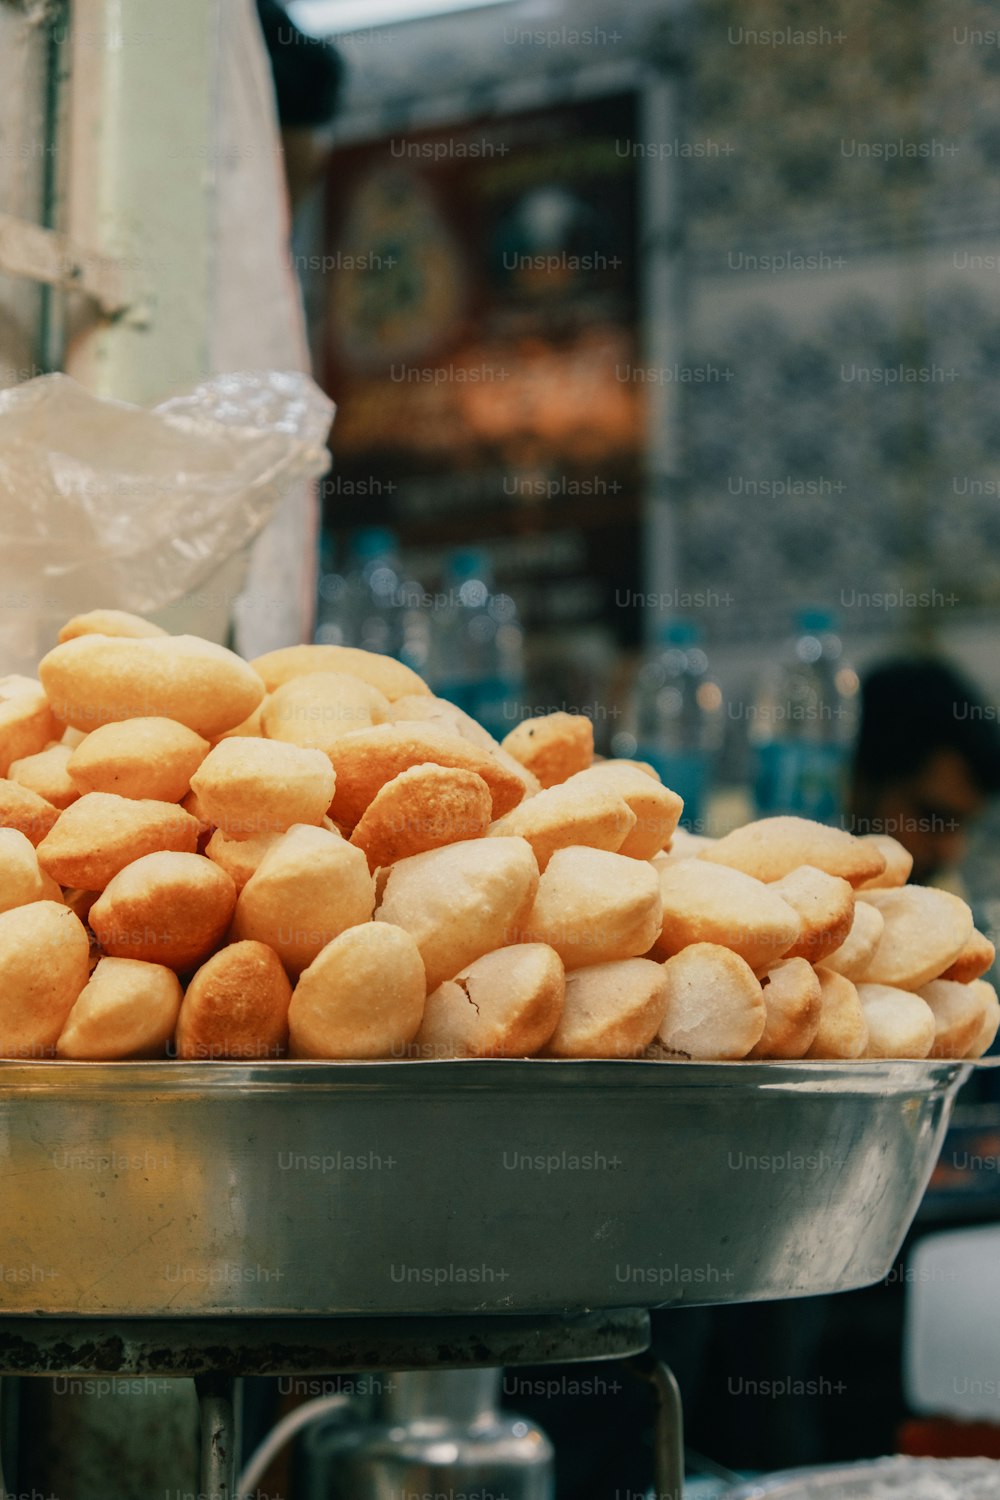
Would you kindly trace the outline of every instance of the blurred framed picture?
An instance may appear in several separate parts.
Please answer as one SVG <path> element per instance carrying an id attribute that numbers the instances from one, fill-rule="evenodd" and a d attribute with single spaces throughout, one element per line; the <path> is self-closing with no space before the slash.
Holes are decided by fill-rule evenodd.
<path id="1" fill-rule="evenodd" d="M 638 91 L 628 90 L 352 145 L 336 152 L 330 168 L 325 229 L 321 368 L 326 388 L 338 403 L 333 469 L 325 488 L 325 529 L 335 538 L 372 523 L 392 525 L 416 574 L 428 584 L 444 550 L 472 543 L 489 546 L 500 584 L 515 597 L 526 626 L 540 635 L 603 619 L 620 644 L 631 644 L 637 629 L 634 610 L 613 609 L 616 590 L 639 587 L 645 391 L 636 376 L 640 341 Z"/>

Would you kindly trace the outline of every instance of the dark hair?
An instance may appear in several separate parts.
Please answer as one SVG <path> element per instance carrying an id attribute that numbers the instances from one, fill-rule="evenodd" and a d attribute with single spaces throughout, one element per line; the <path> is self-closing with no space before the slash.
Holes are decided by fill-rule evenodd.
<path id="1" fill-rule="evenodd" d="M 340 56 L 328 43 L 309 36 L 296 27 L 278 0 L 257 0 L 258 13 L 273 72 L 279 120 L 282 127 L 316 128 L 327 124 L 336 113 L 344 70 Z"/>
<path id="2" fill-rule="evenodd" d="M 937 751 L 952 750 L 962 757 L 982 791 L 988 795 L 1000 791 L 1000 738 L 996 723 L 996 710 L 988 713 L 975 691 L 957 671 L 944 662 L 929 658 L 901 658 L 879 665 L 866 676 L 861 689 L 861 724 L 855 755 L 855 773 L 862 779 L 879 784 L 913 776 Z"/>

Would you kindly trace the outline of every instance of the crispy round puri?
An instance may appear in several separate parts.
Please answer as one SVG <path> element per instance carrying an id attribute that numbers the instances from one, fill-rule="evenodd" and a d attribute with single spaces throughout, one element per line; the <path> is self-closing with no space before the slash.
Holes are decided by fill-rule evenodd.
<path id="1" fill-rule="evenodd" d="M 384 724 L 344 735 L 331 747 L 330 758 L 336 772 L 336 789 L 330 812 L 336 822 L 353 829 L 382 786 L 413 766 L 428 763 L 475 772 L 490 787 L 493 817 L 500 817 L 519 803 L 525 795 L 524 783 L 501 763 L 497 757 L 456 733 L 429 723 Z"/>
<path id="2" fill-rule="evenodd" d="M 127 958 L 105 957 L 100 959 L 72 1008 L 57 1043 L 57 1056 L 68 1059 L 105 1061 L 164 1056 L 174 1032 L 183 993 L 175 972 L 161 965 Z"/>
<path id="3" fill-rule="evenodd" d="M 983 1008 L 983 1013 L 981 1027 L 967 1055 L 972 1059 L 979 1058 L 989 1051 L 995 1041 L 1000 1025 L 1000 1005 L 995 988 L 986 981 L 978 980 L 972 983 L 979 991 Z"/>
<path id="4" fill-rule="evenodd" d="M 653 1040 L 664 1018 L 667 1001 L 667 981 L 662 965 L 642 958 L 635 958 L 573 970 L 567 977 L 565 1001 L 558 1024 L 543 1049 L 545 1055 L 554 1057 L 627 1058 L 640 1056 Z"/>
<path id="5" fill-rule="evenodd" d="M 185 1060 L 260 1059 L 280 1057 L 286 1049 L 291 986 L 278 956 L 262 942 L 242 941 L 230 944 L 208 959 L 191 979 L 180 1008 L 176 1032 L 177 1056 Z"/>
<path id="6" fill-rule="evenodd" d="M 408 932 L 389 924 L 370 923 L 348 929 L 326 946 L 300 977 L 293 994 L 289 1014 L 291 1054 L 302 1058 L 372 1058 L 405 1056 L 420 1026 L 425 1004 L 426 984 L 424 968 L 416 941 Z"/>
<path id="7" fill-rule="evenodd" d="M 572 775 L 589 767 L 593 759 L 594 747 L 593 724 L 586 716 L 557 712 L 521 721 L 502 741 L 502 747 L 535 776 L 543 789 L 564 782 Z"/>
<path id="8" fill-rule="evenodd" d="M 863 976 L 878 946 L 884 927 L 884 921 L 880 912 L 865 900 L 855 900 L 851 929 L 842 944 L 823 959 L 824 966 L 854 981 Z"/>
<path id="9" fill-rule="evenodd" d="M 658 1042 L 669 1052 L 695 1060 L 733 1061 L 745 1058 L 763 1035 L 766 1022 L 766 1007 L 761 985 L 745 961 L 729 949 L 710 943 L 694 943 L 662 964 L 666 985 L 666 1011 L 657 1033 Z"/>
<path id="10" fill-rule="evenodd" d="M 399 723 L 427 723 L 459 734 L 474 744 L 494 752 L 499 748 L 499 744 L 487 730 L 457 705 L 440 697 L 421 694 L 401 697 L 390 704 L 386 722 Z"/>
<path id="11" fill-rule="evenodd" d="M 34 847 L 26 836 L 15 829 L 0 828 L 0 913 L 43 899 L 43 877 Z"/>
<path id="12" fill-rule="evenodd" d="M 90 943 L 84 926 L 67 906 L 45 899 L 0 914 L 0 1057 L 34 1059 L 52 1056 L 57 1041 L 73 1005 L 88 979 Z"/>
<path id="13" fill-rule="evenodd" d="M 944 973 L 956 960 L 973 933 L 973 917 L 967 904 L 952 893 L 929 887 L 905 886 L 897 889 L 864 891 L 859 898 L 876 907 L 883 917 L 884 927 L 878 946 L 862 978 L 866 983 L 915 990 Z"/>
<path id="14" fill-rule="evenodd" d="M 264 734 L 262 722 L 263 712 L 269 699 L 266 695 L 259 705 L 243 720 L 235 726 L 212 738 L 210 742 L 213 746 L 223 739 L 242 737 L 263 738 Z"/>
<path id="15" fill-rule="evenodd" d="M 515 944 L 483 955 L 428 995 L 421 1026 L 407 1054 L 422 1057 L 526 1057 L 535 1054 L 552 1035 L 563 1011 L 566 982 L 562 963 L 553 949 L 541 944 Z"/>
<path id="16" fill-rule="evenodd" d="M 816 966 L 816 972 L 821 988 L 821 1004 L 819 1026 L 815 1037 L 806 1054 L 807 1058 L 823 1060 L 856 1059 L 864 1055 L 868 1040 L 868 1028 L 855 983 L 824 966 Z"/>
<path id="17" fill-rule="evenodd" d="M 11 763 L 41 751 L 48 744 L 59 737 L 60 729 L 42 685 L 38 680 L 14 674 L 0 677 L 0 776 L 7 776 Z"/>
<path id="18" fill-rule="evenodd" d="M 574 785 L 569 782 L 542 791 L 525 801 L 494 823 L 489 830 L 490 836 L 521 836 L 532 845 L 540 870 L 544 871 L 552 855 L 557 849 L 575 845 L 617 852 L 636 825 L 636 816 L 624 799 L 609 785 Z"/>
<path id="19" fill-rule="evenodd" d="M 372 870 L 433 848 L 484 836 L 491 825 L 492 799 L 488 785 L 477 772 L 427 763 L 410 767 L 380 788 L 353 830 L 350 842 L 364 851 Z"/>
<path id="20" fill-rule="evenodd" d="M 300 676 L 317 673 L 336 673 L 354 677 L 376 689 L 391 702 L 405 695 L 430 695 L 430 688 L 412 669 L 388 656 L 352 647 L 320 644 L 316 645 L 297 645 L 275 650 L 254 660 L 251 665 L 264 682 L 268 691 L 272 692 L 283 684 Z"/>
<path id="21" fill-rule="evenodd" d="M 657 783 L 662 784 L 662 779 L 658 771 L 648 762 L 635 759 L 614 757 L 614 765 L 622 767 L 629 767 L 639 771 Z M 604 763 L 599 757 L 595 757 L 595 763 L 599 764 Z"/>
<path id="22" fill-rule="evenodd" d="M 198 845 L 198 821 L 172 802 L 139 801 L 107 792 L 88 792 L 58 816 L 58 821 L 37 845 L 37 857 L 43 869 L 61 884 L 85 891 L 101 891 L 117 872 L 146 854 L 168 849 L 178 853 L 193 853 Z"/>
<path id="23" fill-rule="evenodd" d="M 267 832 L 283 832 L 297 824 L 321 825 L 334 793 L 335 776 L 328 757 L 321 751 L 280 741 L 243 737 L 222 740 L 210 750 L 190 782 L 209 821 L 235 839 Z"/>
<path id="24" fill-rule="evenodd" d="M 629 762 L 610 760 L 600 762 L 570 777 L 564 785 L 568 787 L 612 790 L 625 801 L 637 819 L 617 852 L 634 858 L 647 859 L 661 851 L 674 835 L 683 807 L 683 799 L 648 772 Z"/>
<path id="25" fill-rule="evenodd" d="M 93 634 L 133 638 L 151 638 L 165 636 L 168 632 L 144 618 L 127 612 L 111 609 L 98 609 L 74 616 L 59 630 L 58 640 L 60 644 L 80 636 Z"/>
<path id="26" fill-rule="evenodd" d="M 150 717 L 130 719 L 97 727 L 71 754 L 68 766 L 69 776 L 79 792 L 107 792 L 130 798 L 179 802 L 188 794 L 191 779 L 209 751 L 209 742 L 184 725 L 165 718 Z"/>
<path id="27" fill-rule="evenodd" d="M 265 855 L 284 837 L 284 833 L 269 832 L 244 839 L 233 839 L 221 829 L 214 829 L 203 852 L 231 876 L 238 894 L 259 867 Z"/>
<path id="28" fill-rule="evenodd" d="M 885 834 L 858 835 L 861 842 L 872 846 L 882 854 L 885 860 L 885 868 L 881 873 L 864 882 L 860 889 L 885 889 L 901 887 L 908 881 L 913 865 L 913 856 L 897 839 Z"/>
<path id="29" fill-rule="evenodd" d="M 8 772 L 9 779 L 35 793 L 61 811 L 79 798 L 80 791 L 69 775 L 68 767 L 73 751 L 67 746 L 56 743 L 35 754 L 13 761 Z"/>
<path id="30" fill-rule="evenodd" d="M 878 983 L 860 983 L 856 988 L 868 1028 L 868 1041 L 863 1055 L 867 1058 L 903 1058 L 922 1059 L 929 1055 L 935 1039 L 935 1016 L 926 1001 L 913 992 Z"/>
<path id="31" fill-rule="evenodd" d="M 722 866 L 711 866 L 696 858 L 662 866 L 657 874 L 663 907 L 662 928 L 655 941 L 655 956 L 666 959 L 694 943 L 717 944 L 739 955 L 754 970 L 766 968 L 788 951 L 800 936 L 800 918 L 794 909 L 767 885 L 739 871 Z"/>
<path id="32" fill-rule="evenodd" d="M 183 971 L 193 969 L 210 955 L 226 935 L 236 903 L 235 883 L 215 863 L 195 853 L 155 852 L 133 861 L 113 878 L 90 910 L 89 921 L 106 955 L 133 958 Z"/>
<path id="33" fill-rule="evenodd" d="M 781 960 L 768 970 L 761 981 L 766 1011 L 765 1029 L 759 1041 L 749 1054 L 750 1058 L 769 1059 L 796 1059 L 804 1057 L 815 1039 L 819 1026 L 822 1003 L 820 981 L 812 965 L 800 956 Z"/>
<path id="34" fill-rule="evenodd" d="M 963 984 L 968 984 L 985 974 L 995 962 L 996 952 L 994 945 L 984 934 L 974 929 L 973 933 L 953 963 L 942 973 L 941 978 Z"/>
<path id="35" fill-rule="evenodd" d="M 390 705 L 384 694 L 359 678 L 340 673 L 309 673 L 279 686 L 267 699 L 261 714 L 262 734 L 268 738 L 328 752 L 332 744 L 344 734 L 387 721 Z"/>
<path id="36" fill-rule="evenodd" d="M 972 1057 L 989 1005 L 989 996 L 995 994 L 990 985 L 979 982 L 961 983 L 940 979 L 931 982 L 919 990 L 920 997 L 928 1004 L 934 1016 L 935 1028 L 934 1041 L 929 1055 L 934 1058 L 957 1059 Z"/>
<path id="37" fill-rule="evenodd" d="M 718 840 L 703 835 L 693 834 L 682 826 L 678 826 L 672 836 L 668 846 L 663 850 L 652 856 L 652 862 L 658 870 L 681 861 L 696 858 Z"/>
<path id="38" fill-rule="evenodd" d="M 700 859 L 735 868 L 766 882 L 778 880 L 800 866 L 809 865 L 845 879 L 856 888 L 885 870 L 885 858 L 876 846 L 839 829 L 794 816 L 779 816 L 759 819 L 734 830 L 701 851 Z"/>
<path id="39" fill-rule="evenodd" d="M 798 914 L 801 924 L 800 935 L 784 957 L 804 957 L 811 963 L 823 962 L 827 955 L 837 950 L 846 939 L 852 928 L 855 903 L 853 889 L 847 881 L 810 866 L 802 865 L 768 887 L 777 892 Z"/>
<path id="40" fill-rule="evenodd" d="M 428 992 L 483 955 L 520 939 L 516 934 L 529 909 L 539 883 L 538 867 L 530 845 L 523 838 L 469 839 L 402 859 L 390 868 L 375 921 L 397 925 L 411 934 L 417 943 L 426 971 Z"/>
<path id="41" fill-rule="evenodd" d="M 0 827 L 12 828 L 24 834 L 35 847 L 41 842 L 60 818 L 60 810 L 32 791 L 14 782 L 4 779 L 0 783 Z"/>
<path id="42" fill-rule="evenodd" d="M 344 930 L 370 920 L 374 905 L 374 885 L 363 853 L 346 842 L 337 832 L 300 824 L 287 832 L 264 855 L 257 869 L 240 891 L 231 932 L 235 939 L 257 939 L 275 950 L 290 973 L 297 974 L 314 960 L 321 950 Z"/>
<path id="43" fill-rule="evenodd" d="M 58 645 L 41 660 L 39 674 L 57 719 L 79 729 L 92 730 L 101 724 L 134 718 L 160 717 L 178 721 L 209 740 L 240 723 L 259 705 L 265 694 L 263 682 L 241 658 L 226 648 L 193 636 L 161 636 L 140 639 L 87 634 Z"/>
<path id="44" fill-rule="evenodd" d="M 170 851 L 193 854 L 196 850 L 199 827 L 197 820 L 175 804 L 152 800 L 133 800 L 111 794 L 89 792 L 58 816 L 58 821 L 38 846 L 38 858 L 43 869 L 63 886 L 87 890 L 102 890 L 117 873 L 142 856 L 155 852 Z"/>
<path id="45" fill-rule="evenodd" d="M 652 946 L 661 928 L 662 905 L 656 872 L 650 864 L 615 853 L 578 846 L 556 850 L 540 879 L 534 903 L 525 920 L 521 940 L 547 943 L 558 952 L 568 970 L 590 965 L 643 956 Z"/>
<path id="46" fill-rule="evenodd" d="M 182 808 L 198 822 L 198 852 L 204 852 L 202 846 L 203 842 L 207 843 L 208 838 L 214 830 L 215 826 L 197 795 L 193 790 L 189 790 L 180 803 Z"/>
<path id="47" fill-rule="evenodd" d="M 542 789 L 537 778 L 495 740 L 491 734 L 462 709 L 447 700 L 432 696 L 413 696 L 407 695 L 391 704 L 388 719 L 391 723 L 406 724 L 418 722 L 454 732 L 482 749 L 488 750 L 501 765 L 522 783 L 525 797 L 532 796 Z"/>

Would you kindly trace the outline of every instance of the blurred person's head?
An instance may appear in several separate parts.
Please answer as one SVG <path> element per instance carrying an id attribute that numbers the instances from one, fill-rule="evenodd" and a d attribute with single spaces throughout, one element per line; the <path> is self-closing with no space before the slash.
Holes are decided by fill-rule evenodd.
<path id="1" fill-rule="evenodd" d="M 990 797 L 1000 791 L 1000 736 L 997 729 L 997 708 L 985 705 L 962 676 L 947 664 L 931 659 L 892 660 L 872 670 L 862 683 L 860 728 L 852 776 L 852 809 L 855 832 L 886 832 L 897 838 L 914 856 L 913 881 L 925 882 L 962 859 L 969 827 Z"/>

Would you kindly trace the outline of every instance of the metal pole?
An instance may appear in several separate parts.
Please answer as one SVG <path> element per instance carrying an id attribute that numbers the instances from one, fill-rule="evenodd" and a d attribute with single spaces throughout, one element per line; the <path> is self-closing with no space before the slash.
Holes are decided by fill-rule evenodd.
<path id="1" fill-rule="evenodd" d="M 3 1380 L 0 1378 L 0 1500 L 9 1500 L 9 1493 L 6 1485 L 3 1468 L 2 1442 L 3 1430 Z"/>
<path id="2" fill-rule="evenodd" d="M 656 1500 L 683 1500 L 684 1476 L 683 1408 L 679 1387 L 671 1370 L 654 1356 L 650 1350 L 629 1359 L 626 1363 L 635 1375 L 652 1385 L 656 1403 L 654 1423 L 654 1474 Z"/>
<path id="3" fill-rule="evenodd" d="M 217 50 L 223 0 L 127 0 L 73 0 L 69 24 L 70 102 L 66 124 L 70 162 L 62 220 L 72 242 L 116 260 L 135 293 L 129 312 L 114 318 L 95 316 L 73 338 L 64 367 L 96 394 L 145 404 L 199 380 L 208 372 L 217 153 Z"/>
<path id="4" fill-rule="evenodd" d="M 236 1493 L 237 1451 L 238 1443 L 236 1408 L 237 1381 L 230 1376 L 204 1375 L 195 1379 L 200 1409 L 200 1494 L 204 1500 L 234 1500 Z"/>
<path id="5" fill-rule="evenodd" d="M 687 353 L 683 278 L 684 258 L 684 214 L 679 162 L 645 157 L 638 164 L 640 216 L 640 337 L 642 362 L 662 373 L 682 365 Z M 678 515 L 685 488 L 681 395 L 683 388 L 664 373 L 644 387 L 646 422 L 643 522 L 644 589 L 659 594 L 675 590 L 683 573 L 683 517 Z M 667 143 L 682 135 L 685 123 L 681 105 L 680 63 L 676 57 L 656 57 L 639 100 L 640 140 Z M 650 645 L 655 638 L 657 611 L 644 611 L 643 644 Z M 667 20 L 663 26 L 673 29 L 677 23 Z"/>

